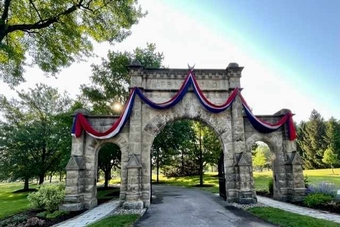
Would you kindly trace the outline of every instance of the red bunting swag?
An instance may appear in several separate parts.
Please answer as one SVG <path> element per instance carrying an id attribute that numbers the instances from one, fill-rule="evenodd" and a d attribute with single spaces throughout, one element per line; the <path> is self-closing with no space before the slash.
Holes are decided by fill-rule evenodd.
<path id="1" fill-rule="evenodd" d="M 291 112 L 286 113 L 277 123 L 273 124 L 268 123 L 257 118 L 251 111 L 241 94 L 239 89 L 235 88 L 224 104 L 220 105 L 213 104 L 205 97 L 196 80 L 193 69 L 190 69 L 188 74 L 179 90 L 173 98 L 166 102 L 160 103 L 154 103 L 144 95 L 140 89 L 136 87 L 132 89 L 127 103 L 119 119 L 113 124 L 111 128 L 104 132 L 99 132 L 92 128 L 85 117 L 80 112 L 75 116 L 72 128 L 72 134 L 76 137 L 80 137 L 83 129 L 91 136 L 98 139 L 105 139 L 113 137 L 119 133 L 130 116 L 136 95 L 138 95 L 141 100 L 152 108 L 157 109 L 167 109 L 175 106 L 179 102 L 180 102 L 188 90 L 188 89 L 192 84 L 194 92 L 201 103 L 207 110 L 214 113 L 218 113 L 223 111 L 230 107 L 238 94 L 239 96 L 246 114 L 250 122 L 256 130 L 262 133 L 269 133 L 277 130 L 283 126 L 286 122 L 290 141 L 296 139 L 296 133 Z"/>

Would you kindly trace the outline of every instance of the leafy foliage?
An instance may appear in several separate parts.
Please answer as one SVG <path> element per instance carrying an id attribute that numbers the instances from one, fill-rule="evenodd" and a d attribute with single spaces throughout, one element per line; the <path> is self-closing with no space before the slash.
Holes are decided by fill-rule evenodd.
<path id="1" fill-rule="evenodd" d="M 1 160 L 0 167 L 2 174 L 0 176 L 3 179 L 24 179 L 28 185 L 28 181 L 31 177 L 38 176 L 42 184 L 45 174 L 49 171 L 57 171 L 61 160 L 68 159 L 71 143 L 71 139 L 69 135 L 69 130 L 72 120 L 68 111 L 71 106 L 71 101 L 66 94 L 60 95 L 56 89 L 43 84 L 39 84 L 28 92 L 18 92 L 19 100 L 14 99 L 10 100 L 3 96 L 0 96 L 0 109 L 3 114 L 5 121 L 0 123 L 0 156 Z"/>
<path id="2" fill-rule="evenodd" d="M 115 144 L 109 143 L 107 143 L 103 145 L 99 151 L 98 158 L 98 168 L 103 171 L 105 176 L 105 180 L 104 187 L 108 187 L 109 180 L 111 179 L 111 172 L 112 168 L 116 169 L 120 169 L 121 151 L 119 147 Z"/>
<path id="3" fill-rule="evenodd" d="M 307 189 L 307 193 L 310 194 L 322 194 L 330 196 L 333 198 L 335 198 L 337 194 L 337 191 L 335 185 L 331 183 L 321 182 L 323 183 L 315 184 L 311 184 Z"/>
<path id="4" fill-rule="evenodd" d="M 268 182 L 268 189 L 270 194 L 273 195 L 274 189 L 274 185 L 273 178 L 271 178 Z"/>
<path id="5" fill-rule="evenodd" d="M 338 156 L 338 154 L 335 154 L 332 148 L 330 147 L 326 149 L 324 153 L 322 161 L 326 164 L 330 166 L 332 169 L 334 175 L 333 165 L 334 167 L 334 165 L 339 163 Z"/>
<path id="6" fill-rule="evenodd" d="M 304 204 L 309 207 L 314 207 L 318 205 L 324 204 L 329 202 L 332 201 L 332 197 L 328 195 L 326 195 L 322 193 L 311 193 L 313 194 L 308 194 L 304 199 Z"/>
<path id="7" fill-rule="evenodd" d="M 305 165 L 305 167 L 309 169 L 320 168 L 324 167 L 324 163 L 322 161 L 323 154 L 327 146 L 325 139 L 325 134 L 326 126 L 324 121 L 320 114 L 315 110 L 313 110 L 310 117 L 309 122 L 302 122 L 299 127 L 300 127 L 299 134 L 298 133 L 299 140 L 297 141 L 302 151 L 303 158 Z"/>
<path id="8" fill-rule="evenodd" d="M 25 65 L 38 65 L 43 71 L 54 74 L 58 72 L 61 67 L 69 66 L 73 62 L 92 55 L 93 41 L 100 42 L 107 41 L 112 44 L 115 41 L 120 41 L 130 34 L 129 29 L 144 15 L 135 0 L 116 1 L 110 0 L 76 0 L 72 1 L 64 0 L 49 0 L 45 1 L 19 0 L 16 1 L 10 0 L 1 1 L 0 8 L 0 78 L 11 85 L 17 85 L 24 80 L 23 73 Z"/>
<path id="9" fill-rule="evenodd" d="M 41 186 L 40 186 L 39 190 L 36 192 L 29 194 L 28 199 L 32 208 L 45 209 L 49 212 L 51 212 L 57 210 L 59 206 L 62 202 L 64 198 L 65 194 L 65 190 L 63 185 L 45 184 Z"/>

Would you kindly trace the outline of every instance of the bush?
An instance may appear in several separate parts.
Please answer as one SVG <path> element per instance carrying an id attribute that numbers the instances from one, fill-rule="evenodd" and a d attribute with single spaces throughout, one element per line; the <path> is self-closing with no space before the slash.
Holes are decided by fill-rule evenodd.
<path id="1" fill-rule="evenodd" d="M 43 226 L 45 223 L 45 221 L 40 219 L 36 217 L 31 217 L 33 218 L 28 219 L 25 225 L 25 227 L 30 227 Z"/>
<path id="2" fill-rule="evenodd" d="M 25 221 L 26 221 L 28 216 L 27 215 L 17 214 L 19 215 L 15 215 L 10 218 L 0 221 L 0 227 L 14 226 L 18 226 Z"/>
<path id="3" fill-rule="evenodd" d="M 273 195 L 274 186 L 273 181 L 273 179 L 271 178 L 268 183 L 268 189 L 270 194 Z"/>
<path id="4" fill-rule="evenodd" d="M 62 202 L 64 198 L 65 194 L 64 186 L 62 185 L 46 184 L 41 186 L 37 192 L 29 194 L 28 199 L 32 208 L 43 209 L 45 209 L 49 212 L 51 212 L 58 209 L 59 206 Z"/>
<path id="5" fill-rule="evenodd" d="M 54 219 L 65 214 L 69 214 L 68 213 L 67 211 L 61 211 L 57 210 L 52 213 L 48 213 L 46 216 L 47 219 Z"/>
<path id="6" fill-rule="evenodd" d="M 304 182 L 306 190 L 310 185 L 310 182 L 308 176 L 306 175 L 304 175 Z"/>
<path id="7" fill-rule="evenodd" d="M 307 194 L 322 194 L 330 196 L 332 198 L 336 198 L 337 194 L 337 191 L 334 184 L 323 182 L 317 185 L 309 185 L 307 189 Z"/>
<path id="8" fill-rule="evenodd" d="M 312 193 L 314 194 L 309 194 L 305 197 L 304 202 L 305 205 L 309 207 L 315 207 L 315 206 L 331 202 L 332 201 L 332 197 L 331 196 L 320 193 Z"/>

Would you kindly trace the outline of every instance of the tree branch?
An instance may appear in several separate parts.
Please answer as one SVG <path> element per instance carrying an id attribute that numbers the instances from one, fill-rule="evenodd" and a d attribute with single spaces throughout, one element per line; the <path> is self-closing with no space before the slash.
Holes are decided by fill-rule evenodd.
<path id="1" fill-rule="evenodd" d="M 5 0 L 4 6 L 4 10 L 2 15 L 1 18 L 3 22 L 1 23 L 5 23 L 5 21 L 8 17 L 8 13 L 11 1 L 12 0 Z"/>
<path id="2" fill-rule="evenodd" d="M 82 2 L 81 0 L 77 5 L 74 5 L 66 10 L 62 12 L 54 17 L 49 18 L 44 20 L 41 20 L 33 24 L 25 24 L 9 25 L 6 31 L 7 34 L 14 31 L 21 30 L 25 30 L 40 29 L 48 27 L 52 24 L 58 22 L 61 16 L 67 15 L 77 10 Z M 1 39 L 0 41 L 1 43 Z"/>
<path id="3" fill-rule="evenodd" d="M 30 3 L 33 7 L 41 21 L 43 20 L 38 10 L 33 2 L 33 0 L 29 0 Z"/>

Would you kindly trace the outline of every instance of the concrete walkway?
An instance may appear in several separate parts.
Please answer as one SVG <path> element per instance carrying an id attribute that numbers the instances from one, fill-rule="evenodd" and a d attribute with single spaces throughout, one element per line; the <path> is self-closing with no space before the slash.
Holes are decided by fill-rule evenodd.
<path id="1" fill-rule="evenodd" d="M 308 208 L 295 205 L 287 203 L 274 200 L 266 197 L 258 196 L 257 195 L 258 202 L 259 202 L 267 206 L 268 206 L 288 211 L 290 212 L 308 216 L 320 219 L 332 221 L 338 223 L 340 223 L 340 215 L 330 213 L 325 211 L 321 211 Z"/>
<path id="2" fill-rule="evenodd" d="M 74 218 L 65 221 L 53 226 L 57 227 L 83 227 L 99 220 L 103 218 L 113 212 L 118 207 L 119 201 L 115 200 L 99 205 L 99 206 L 80 215 Z M 291 204 L 278 201 L 265 197 L 257 196 L 258 202 L 268 206 L 288 211 L 290 212 L 308 216 L 320 219 L 332 221 L 340 224 L 340 215 L 334 214 L 327 212 L 312 209 Z M 177 201 L 176 205 L 182 202 L 184 198 L 177 194 L 175 195 L 171 195 L 171 200 L 177 199 L 175 198 L 180 196 L 180 201 Z M 149 209 L 145 218 L 151 219 L 150 213 L 152 213 L 152 209 Z M 164 188 L 160 191 L 170 191 L 174 193 L 171 186 L 171 190 L 164 190 Z M 153 201 L 156 203 L 150 207 L 157 206 L 157 201 Z M 136 226 L 144 226 L 143 222 Z M 205 208 L 208 202 L 205 200 Z M 200 196 L 195 196 L 198 198 L 203 198 Z M 170 212 L 167 208 L 165 212 Z M 253 222 L 251 226 L 256 226 Z M 170 223 L 174 224 L 173 219 Z M 166 223 L 162 222 L 163 226 Z M 233 218 L 228 217 L 232 220 Z M 172 217 L 174 214 L 172 212 Z M 175 216 L 178 216 L 178 212 L 177 214 Z"/>
<path id="3" fill-rule="evenodd" d="M 76 217 L 54 225 L 56 227 L 83 227 L 99 220 L 103 218 L 111 213 L 117 208 L 119 204 L 119 200 L 114 200 L 100 205 L 91 210 L 89 210 Z"/>

